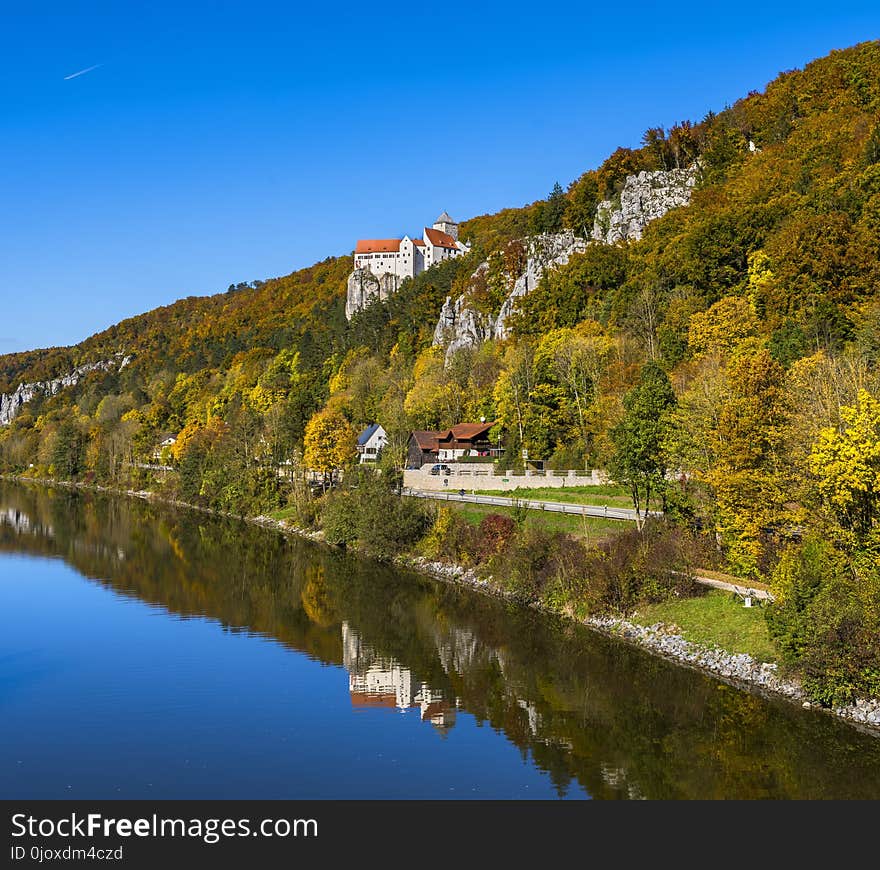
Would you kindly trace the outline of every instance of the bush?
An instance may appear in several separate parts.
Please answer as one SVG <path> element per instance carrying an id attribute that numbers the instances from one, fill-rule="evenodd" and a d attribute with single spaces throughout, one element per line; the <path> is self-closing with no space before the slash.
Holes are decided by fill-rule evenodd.
<path id="1" fill-rule="evenodd" d="M 554 571 L 554 558 L 556 554 L 570 538 L 562 533 L 550 533 L 534 527 L 527 527 L 509 539 L 507 545 L 488 561 L 487 565 L 492 575 L 504 588 L 527 601 L 537 601 Z"/>
<path id="2" fill-rule="evenodd" d="M 784 551 L 771 577 L 775 601 L 765 613 L 770 635 L 779 648 L 784 661 L 801 675 L 804 689 L 813 700 L 827 706 L 848 703 L 860 696 L 880 697 L 880 578 L 874 565 L 848 566 L 846 558 L 825 541 L 812 539 Z"/>
<path id="3" fill-rule="evenodd" d="M 698 588 L 692 573 L 690 555 L 694 543 L 689 535 L 681 529 L 661 521 L 650 520 L 641 533 L 632 528 L 615 536 L 588 553 L 580 581 L 580 596 L 590 614 L 612 612 L 626 615 L 641 604 L 658 602 L 673 597 L 689 597 L 695 595 Z"/>
<path id="4" fill-rule="evenodd" d="M 498 514 L 489 514 L 483 518 L 479 526 L 478 533 L 477 547 L 478 555 L 484 559 L 493 556 L 502 550 L 509 542 L 515 533 L 516 529 L 516 524 L 510 516 Z"/>
<path id="5" fill-rule="evenodd" d="M 465 565 L 469 564 L 477 549 L 477 532 L 458 512 L 447 506 L 441 506 L 437 512 L 436 518 L 429 532 L 422 542 L 421 548 L 424 555 L 431 559 L 452 562 Z"/>
<path id="6" fill-rule="evenodd" d="M 430 508 L 418 500 L 401 497 L 392 492 L 385 477 L 370 470 L 363 470 L 349 488 L 335 491 L 326 496 L 321 522 L 327 542 L 343 546 L 357 545 L 376 558 L 389 559 L 408 549 L 424 535 L 430 524 Z"/>
<path id="7" fill-rule="evenodd" d="M 359 519 L 357 503 L 351 492 L 335 491 L 325 496 L 321 520 L 321 524 L 324 532 L 325 540 L 329 543 L 341 546 L 346 546 L 356 543 L 358 536 Z"/>

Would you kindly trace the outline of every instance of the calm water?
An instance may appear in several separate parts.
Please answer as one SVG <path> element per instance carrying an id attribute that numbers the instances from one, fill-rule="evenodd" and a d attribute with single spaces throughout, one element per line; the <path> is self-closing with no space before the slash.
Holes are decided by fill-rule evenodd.
<path id="1" fill-rule="evenodd" d="M 880 741 L 821 715 L 743 693 L 584 630 L 457 589 L 245 525 L 127 500 L 0 485 L 0 798 L 297 797 L 533 798 L 880 797 Z"/>

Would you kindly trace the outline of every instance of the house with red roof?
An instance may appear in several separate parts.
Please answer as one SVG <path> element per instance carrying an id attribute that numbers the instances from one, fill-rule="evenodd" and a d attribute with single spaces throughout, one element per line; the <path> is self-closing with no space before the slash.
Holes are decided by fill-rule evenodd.
<path id="1" fill-rule="evenodd" d="M 408 468 L 420 468 L 423 464 L 453 461 L 466 457 L 474 457 L 485 456 L 489 462 L 501 451 L 489 441 L 489 432 L 495 424 L 483 421 L 479 423 L 463 423 L 457 424 L 446 430 L 436 431 L 417 430 L 412 432 L 408 443 L 407 464 Z"/>

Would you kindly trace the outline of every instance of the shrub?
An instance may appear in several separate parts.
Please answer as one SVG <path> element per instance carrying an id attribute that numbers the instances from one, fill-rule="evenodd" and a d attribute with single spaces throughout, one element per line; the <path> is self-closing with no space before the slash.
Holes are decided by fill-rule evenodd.
<path id="1" fill-rule="evenodd" d="M 446 506 L 441 506 L 437 512 L 435 521 L 422 543 L 421 548 L 424 555 L 429 558 L 444 561 L 449 561 L 467 565 L 477 548 L 476 531 L 458 512 Z"/>
<path id="2" fill-rule="evenodd" d="M 516 524 L 511 517 L 499 514 L 489 514 L 483 518 L 479 526 L 477 546 L 479 555 L 483 558 L 488 558 L 500 552 L 510 541 L 516 530 Z"/>
<path id="3" fill-rule="evenodd" d="M 326 542 L 344 547 L 353 544 L 358 540 L 358 517 L 357 504 L 351 493 L 343 491 L 335 491 L 325 496 L 321 520 Z"/>
<path id="4" fill-rule="evenodd" d="M 493 577 L 506 589 L 527 601 L 537 601 L 552 572 L 553 558 L 560 545 L 561 541 L 568 538 L 562 533 L 550 533 L 534 527 L 527 527 L 509 539 L 507 545 L 487 562 L 488 567 Z"/>
<path id="5" fill-rule="evenodd" d="M 384 476 L 368 470 L 361 473 L 349 488 L 335 491 L 326 496 L 322 516 L 322 525 L 326 540 L 330 543 L 345 546 L 356 544 L 376 558 L 389 559 L 409 548 L 423 536 L 431 522 L 430 508 L 420 501 L 399 496 L 392 492 Z"/>
<path id="6" fill-rule="evenodd" d="M 580 585 L 580 592 L 589 613 L 613 612 L 627 614 L 640 604 L 662 601 L 672 597 L 691 597 L 698 591 L 691 569 L 689 555 L 692 542 L 685 531 L 661 521 L 650 520 L 640 534 L 636 529 L 629 529 L 602 543 L 587 555 Z"/>
<path id="7" fill-rule="evenodd" d="M 854 565 L 824 540 L 811 539 L 784 552 L 772 575 L 772 586 L 776 600 L 766 612 L 768 628 L 785 661 L 801 675 L 804 689 L 813 700 L 827 706 L 851 702 L 858 696 L 880 697 L 880 576 L 873 564 Z"/>

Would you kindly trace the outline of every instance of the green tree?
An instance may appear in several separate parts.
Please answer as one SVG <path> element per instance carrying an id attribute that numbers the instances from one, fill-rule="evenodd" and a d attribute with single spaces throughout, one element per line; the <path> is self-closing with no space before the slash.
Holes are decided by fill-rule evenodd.
<path id="1" fill-rule="evenodd" d="M 659 365 L 650 362 L 643 365 L 639 383 L 624 396 L 624 417 L 611 431 L 613 453 L 609 469 L 614 480 L 629 489 L 637 516 L 637 525 L 641 530 L 653 495 L 659 493 L 662 499 L 667 469 L 665 443 L 670 424 L 670 414 L 676 403 L 676 397 L 666 374 Z"/>

